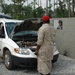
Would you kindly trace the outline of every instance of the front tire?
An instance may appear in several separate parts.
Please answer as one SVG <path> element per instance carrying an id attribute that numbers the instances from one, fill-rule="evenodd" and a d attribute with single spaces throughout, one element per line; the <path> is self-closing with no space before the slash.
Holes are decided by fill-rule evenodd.
<path id="1" fill-rule="evenodd" d="M 14 68 L 14 64 L 13 63 L 11 54 L 9 50 L 6 50 L 4 53 L 4 61 L 5 67 L 9 70 L 15 69 Z"/>

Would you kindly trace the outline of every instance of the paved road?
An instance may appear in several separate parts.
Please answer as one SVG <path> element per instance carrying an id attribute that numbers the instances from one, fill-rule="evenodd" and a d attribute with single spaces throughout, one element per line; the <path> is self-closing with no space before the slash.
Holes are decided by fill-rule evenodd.
<path id="1" fill-rule="evenodd" d="M 73 59 L 60 55 L 58 61 L 57 62 L 53 64 L 53 68 L 51 74 L 52 75 L 75 75 L 75 59 Z M 0 59 L 0 75 L 41 75 L 39 74 L 38 74 L 37 70 L 32 68 L 33 69 L 29 69 L 21 68 L 17 67 L 16 69 L 11 71 L 6 69 L 3 63 L 3 61 L 4 60 Z"/>
<path id="2" fill-rule="evenodd" d="M 54 65 L 53 63 L 52 75 L 75 75 L 75 59 L 73 59 L 60 55 L 59 59 L 58 60 Z"/>

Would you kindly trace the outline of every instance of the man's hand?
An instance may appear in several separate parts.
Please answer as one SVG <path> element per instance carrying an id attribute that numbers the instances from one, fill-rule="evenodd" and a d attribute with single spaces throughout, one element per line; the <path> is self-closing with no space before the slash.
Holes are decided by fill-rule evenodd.
<path id="1" fill-rule="evenodd" d="M 36 50 L 35 53 L 35 55 L 39 56 L 38 55 L 38 50 Z"/>
<path id="2" fill-rule="evenodd" d="M 37 55 L 39 55 L 39 50 L 41 46 L 42 45 L 37 45 L 37 47 L 35 51 L 35 55 L 39 56 Z"/>

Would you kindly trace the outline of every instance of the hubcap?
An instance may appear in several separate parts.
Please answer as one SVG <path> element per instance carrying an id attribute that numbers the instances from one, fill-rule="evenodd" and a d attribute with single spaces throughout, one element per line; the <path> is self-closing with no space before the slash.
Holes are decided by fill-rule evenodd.
<path id="1" fill-rule="evenodd" d="M 9 66 L 10 63 L 10 59 L 8 54 L 6 54 L 5 57 L 5 65 L 8 66 Z"/>

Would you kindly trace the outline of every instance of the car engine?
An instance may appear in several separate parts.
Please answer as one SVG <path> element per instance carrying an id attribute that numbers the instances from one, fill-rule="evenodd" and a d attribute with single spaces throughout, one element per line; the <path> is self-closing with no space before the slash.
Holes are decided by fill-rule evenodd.
<path id="1" fill-rule="evenodd" d="M 20 46 L 18 47 L 27 47 L 36 46 L 37 44 L 37 43 L 33 41 L 29 42 L 28 40 L 27 42 L 21 41 L 17 41 L 19 42 L 15 42 Z"/>

